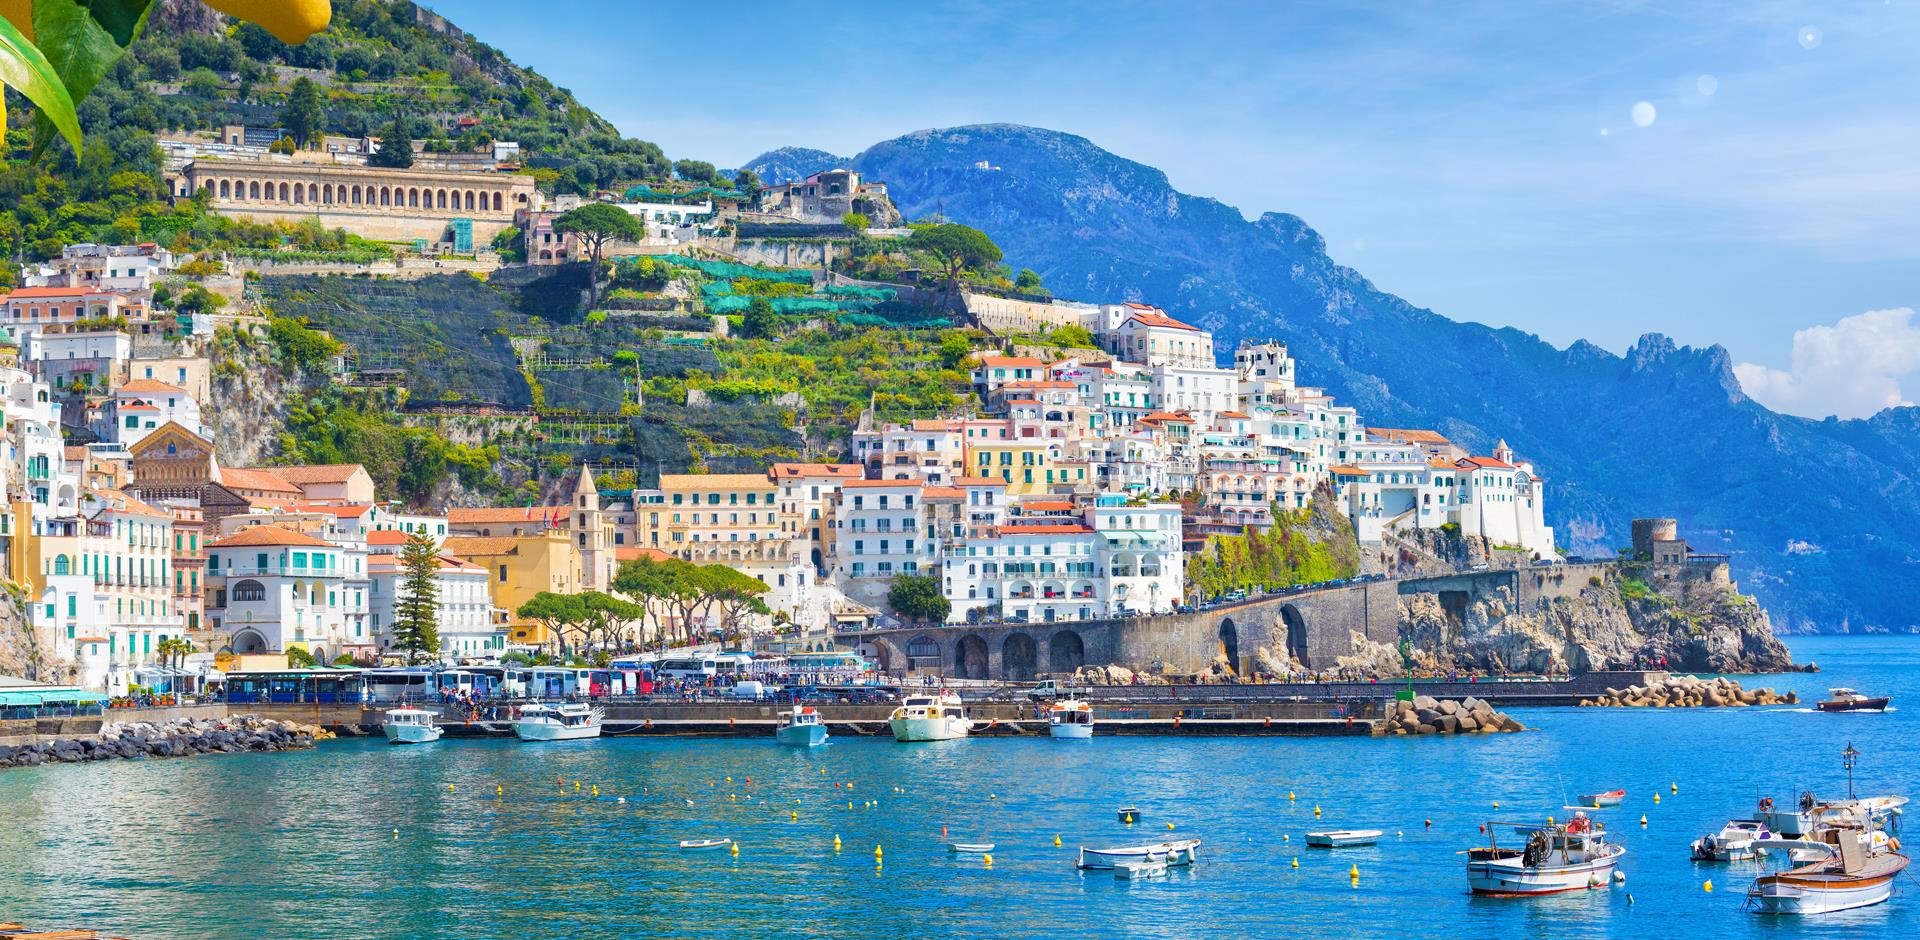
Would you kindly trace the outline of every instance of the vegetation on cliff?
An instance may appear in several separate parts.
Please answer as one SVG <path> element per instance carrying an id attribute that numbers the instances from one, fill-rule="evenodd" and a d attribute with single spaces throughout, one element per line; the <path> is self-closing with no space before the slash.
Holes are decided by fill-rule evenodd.
<path id="1" fill-rule="evenodd" d="M 1323 486 L 1304 509 L 1288 510 L 1275 503 L 1270 508 L 1275 523 L 1264 533 L 1251 530 L 1241 535 L 1219 535 L 1211 537 L 1204 548 L 1188 560 L 1186 574 L 1188 584 L 1203 597 L 1216 597 L 1232 591 L 1263 591 L 1349 578 L 1358 572 L 1359 557 L 1358 543 L 1350 523 L 1336 508 L 1331 490 Z"/>

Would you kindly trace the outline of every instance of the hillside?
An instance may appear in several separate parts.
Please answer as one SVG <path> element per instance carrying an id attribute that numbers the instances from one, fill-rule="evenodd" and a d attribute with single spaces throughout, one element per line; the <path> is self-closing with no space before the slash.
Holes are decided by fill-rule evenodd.
<path id="1" fill-rule="evenodd" d="M 1601 554 L 1626 543 L 1632 516 L 1674 515 L 1698 550 L 1732 552 L 1736 576 L 1766 603 L 1783 629 L 1911 630 L 1917 619 L 1903 589 L 1920 577 L 1920 409 L 1895 409 L 1863 421 L 1814 421 L 1773 413 L 1742 395 L 1724 349 L 1679 347 L 1660 335 L 1647 335 L 1622 357 L 1583 342 L 1559 350 L 1530 333 L 1450 319 L 1377 289 L 1358 272 L 1332 262 L 1319 235 L 1298 217 L 1273 212 L 1250 222 L 1230 205 L 1173 190 L 1161 171 L 1112 155 L 1082 137 L 1020 126 L 993 125 L 918 132 L 877 144 L 854 159 L 857 169 L 888 182 L 894 200 L 910 219 L 937 212 L 990 233 L 1014 265 L 1035 268 L 1058 295 L 1088 299 L 1139 298 L 1215 331 L 1224 350 L 1243 337 L 1276 337 L 1291 343 L 1307 383 L 1324 384 L 1379 426 L 1433 426 L 1463 444 L 1483 449 L 1502 436 L 1549 475 L 1550 515 L 1570 549 Z"/>

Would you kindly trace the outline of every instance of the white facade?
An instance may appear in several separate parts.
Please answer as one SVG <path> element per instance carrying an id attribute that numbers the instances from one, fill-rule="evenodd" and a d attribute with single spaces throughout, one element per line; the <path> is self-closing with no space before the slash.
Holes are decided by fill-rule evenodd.
<path id="1" fill-rule="evenodd" d="M 436 592 L 436 624 L 442 659 L 496 657 L 506 651 L 507 633 L 493 621 L 487 570 L 449 555 L 437 556 L 438 568 L 434 577 Z M 396 613 L 405 585 L 406 573 L 399 554 L 376 554 L 368 557 L 369 583 L 368 618 L 376 643 L 383 649 L 394 650 Z"/>
<path id="2" fill-rule="evenodd" d="M 367 621 L 368 579 L 364 546 L 337 544 L 275 525 L 252 525 L 208 544 L 206 580 L 210 594 L 205 613 L 210 627 L 227 636 L 234 652 L 278 652 L 299 646 L 326 662 L 344 652 L 370 652 L 377 644 Z"/>

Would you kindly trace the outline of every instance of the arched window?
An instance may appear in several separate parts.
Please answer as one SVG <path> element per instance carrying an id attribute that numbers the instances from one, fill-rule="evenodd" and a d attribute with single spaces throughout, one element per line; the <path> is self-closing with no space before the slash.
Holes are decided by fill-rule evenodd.
<path id="1" fill-rule="evenodd" d="M 283 182 L 278 185 L 278 200 L 282 202 L 288 202 L 290 199 L 288 184 Z"/>
<path id="2" fill-rule="evenodd" d="M 475 194 L 471 190 L 464 193 L 464 208 L 468 211 L 474 210 L 475 206 Z"/>
<path id="3" fill-rule="evenodd" d="M 408 202 L 407 204 L 409 208 L 416 208 L 420 206 L 419 195 L 419 189 L 410 187 L 408 190 Z"/>
<path id="4" fill-rule="evenodd" d="M 443 189 L 436 192 L 436 208 L 443 209 L 447 209 L 447 191 Z"/>
<path id="5" fill-rule="evenodd" d="M 265 588 L 259 581 L 249 579 L 238 582 L 232 587 L 231 596 L 235 602 L 260 601 L 265 600 Z"/>
<path id="6" fill-rule="evenodd" d="M 260 186 L 257 180 L 248 183 L 248 198 L 252 200 L 256 200 L 260 199 Z"/>
<path id="7" fill-rule="evenodd" d="M 500 193 L 494 192 L 492 199 L 492 211 L 497 212 L 501 211 L 502 207 L 502 197 Z"/>
<path id="8" fill-rule="evenodd" d="M 64 554 L 60 554 L 55 557 L 53 568 L 53 574 L 57 576 L 67 575 L 71 573 L 71 563 L 68 557 Z"/>
<path id="9" fill-rule="evenodd" d="M 227 180 L 221 180 L 219 183 L 219 193 L 222 198 L 227 198 L 231 196 L 230 182 Z"/>

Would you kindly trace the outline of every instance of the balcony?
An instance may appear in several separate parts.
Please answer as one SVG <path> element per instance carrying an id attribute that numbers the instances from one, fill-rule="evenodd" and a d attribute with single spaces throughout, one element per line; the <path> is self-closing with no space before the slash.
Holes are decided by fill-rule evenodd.
<path id="1" fill-rule="evenodd" d="M 275 576 L 306 577 L 344 577 L 344 569 L 332 567 L 323 568 L 306 565 L 284 565 L 270 564 L 265 566 L 251 565 L 235 565 L 220 569 L 216 572 L 209 572 L 209 576 L 232 577 Z"/>

